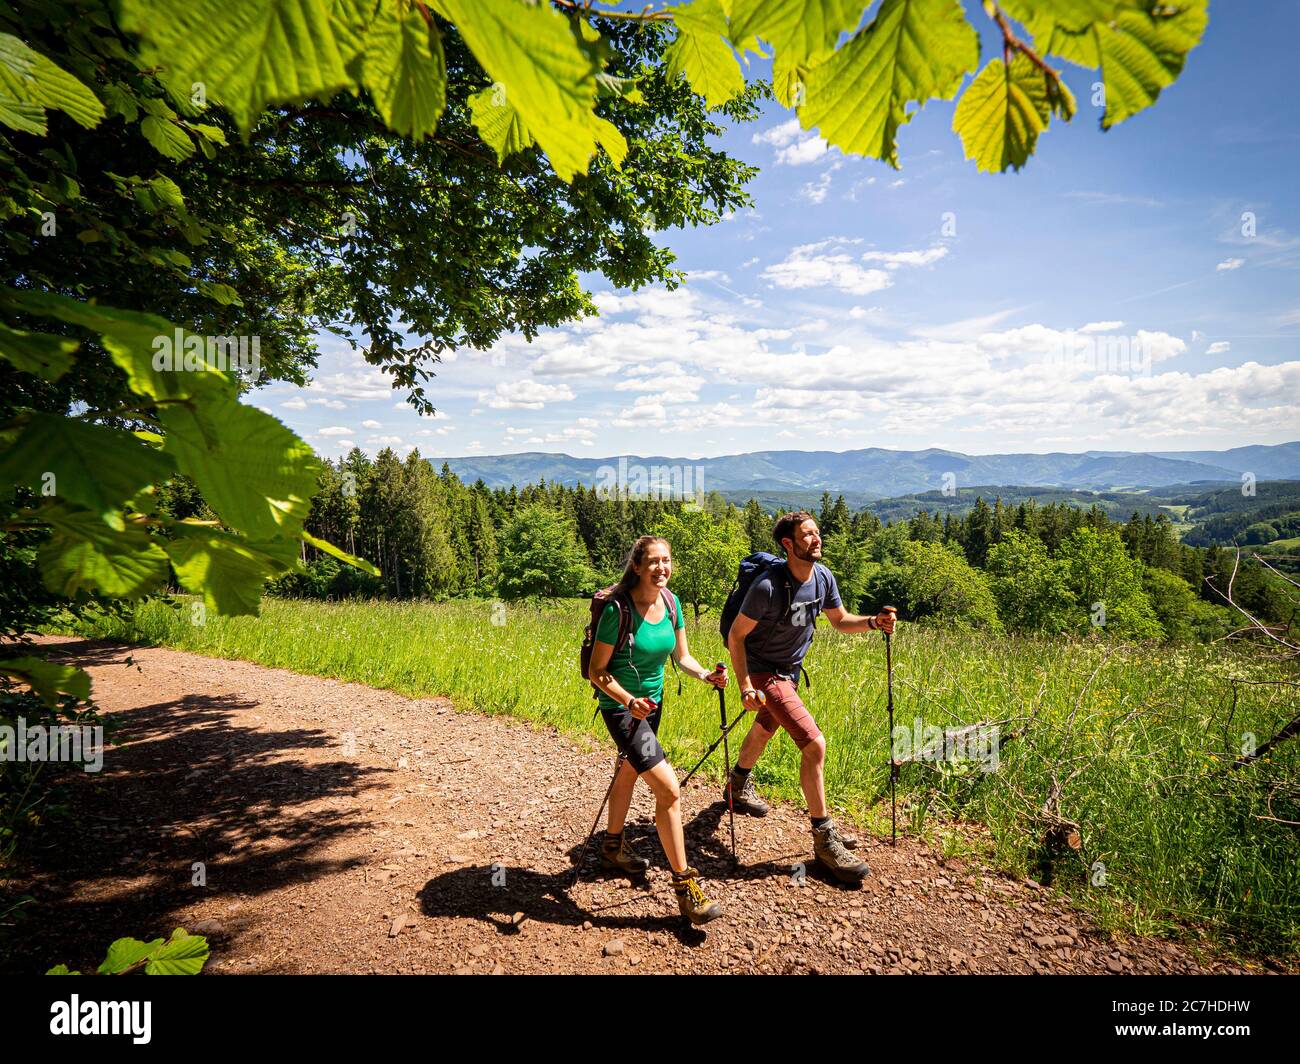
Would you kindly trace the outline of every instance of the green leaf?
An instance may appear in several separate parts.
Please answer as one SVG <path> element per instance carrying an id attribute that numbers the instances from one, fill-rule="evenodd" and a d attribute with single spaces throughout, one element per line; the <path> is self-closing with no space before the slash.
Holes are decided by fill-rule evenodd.
<path id="1" fill-rule="evenodd" d="M 94 93 L 79 80 L 13 35 L 0 33 L 0 120 L 13 128 L 40 135 L 45 135 L 45 109 L 60 109 L 85 128 L 92 128 L 105 117 L 105 107 Z"/>
<path id="2" fill-rule="evenodd" d="M 1122 11 L 1112 25 L 1097 25 L 1096 34 L 1106 95 L 1106 110 L 1101 123 L 1103 129 L 1108 129 L 1153 104 L 1162 90 L 1173 82 L 1181 72 L 1188 54 L 1200 41 L 1208 22 L 1207 0 L 1184 0 L 1177 15 L 1157 18 L 1140 11 Z"/>
<path id="3" fill-rule="evenodd" d="M 0 484 L 21 484 L 41 495 L 46 494 L 45 474 L 53 474 L 53 495 L 80 505 L 121 527 L 120 510 L 124 502 L 149 485 L 166 481 L 176 470 L 170 457 L 145 444 L 128 431 L 86 423 L 72 418 L 40 412 L 29 413 L 16 441 L 0 457 Z"/>
<path id="4" fill-rule="evenodd" d="M 494 149 L 499 164 L 508 156 L 524 150 L 537 143 L 515 110 L 507 101 L 505 93 L 500 87 L 490 87 L 470 96 L 468 100 L 472 121 L 484 142 Z"/>
<path id="5" fill-rule="evenodd" d="M 161 408 L 159 417 L 166 431 L 165 452 L 174 456 L 179 469 L 195 481 L 204 499 L 226 524 L 256 539 L 296 537 L 307 515 L 312 495 L 316 492 L 320 463 L 309 446 L 273 416 L 241 403 L 231 394 L 218 393 L 206 398 L 200 414 L 178 405 Z"/>
<path id="6" fill-rule="evenodd" d="M 367 33 L 364 57 L 364 83 L 386 125 L 396 133 L 418 140 L 434 131 L 445 105 L 446 83 L 446 62 L 439 30 L 413 7 L 400 17 L 386 5 Z"/>
<path id="7" fill-rule="evenodd" d="M 187 122 L 186 126 L 190 131 L 198 134 L 210 143 L 224 147 L 228 146 L 225 132 L 219 127 L 208 124 Z"/>
<path id="8" fill-rule="evenodd" d="M 177 210 L 185 210 L 184 196 L 179 187 L 173 180 L 163 175 L 159 175 L 149 180 L 148 185 L 160 201 Z"/>
<path id="9" fill-rule="evenodd" d="M 171 560 L 179 581 L 186 590 L 201 595 L 207 607 L 221 615 L 257 615 L 265 580 L 291 568 L 298 558 L 298 546 L 295 540 L 251 541 L 244 537 L 210 527 L 177 522 L 169 527 L 177 537 L 163 544 Z"/>
<path id="10" fill-rule="evenodd" d="M 692 3 L 672 8 L 677 29 L 677 38 L 664 53 L 665 72 L 671 78 L 684 73 L 693 90 L 704 98 L 706 105 L 711 108 L 720 106 L 744 91 L 745 83 L 738 59 L 724 37 L 728 33 L 726 19 L 718 0 L 692 0 Z"/>
<path id="11" fill-rule="evenodd" d="M 59 695 L 68 694 L 82 701 L 89 700 L 91 686 L 89 674 L 75 666 L 59 665 L 38 657 L 24 656 L 0 660 L 0 673 L 15 677 L 28 684 L 36 695 L 50 707 L 57 705 Z"/>
<path id="12" fill-rule="evenodd" d="M 233 287 L 225 283 L 200 280 L 196 285 L 202 293 L 222 305 L 243 305 L 238 293 Z"/>
<path id="13" fill-rule="evenodd" d="M 141 131 L 145 138 L 160 154 L 175 161 L 182 161 L 192 155 L 195 149 L 193 142 L 185 131 L 173 121 L 148 114 L 141 120 Z"/>
<path id="14" fill-rule="evenodd" d="M 601 99 L 610 98 L 621 98 L 630 103 L 639 104 L 646 102 L 638 86 L 640 78 L 623 78 L 603 72 L 596 76 L 598 95 Z"/>
<path id="15" fill-rule="evenodd" d="M 304 530 L 301 534 L 301 538 L 310 545 L 344 562 L 373 576 L 378 577 L 382 575 L 379 569 L 369 562 L 348 553 L 326 540 L 319 538 Z"/>
<path id="16" fill-rule="evenodd" d="M 43 55 L 34 52 L 35 58 L 33 73 L 33 99 L 44 107 L 62 111 L 83 127 L 92 129 L 107 115 L 104 105 L 92 91 L 77 78 L 59 67 Z"/>
<path id="17" fill-rule="evenodd" d="M 13 329 L 0 322 L 0 355 L 21 371 L 34 374 L 54 383 L 72 367 L 74 354 L 81 344 L 73 338 Z"/>
<path id="18" fill-rule="evenodd" d="M 799 115 L 804 129 L 818 127 L 822 138 L 846 152 L 878 158 L 898 168 L 896 133 L 916 113 L 906 110 L 909 103 L 923 104 L 928 98 L 951 98 L 959 88 L 964 74 L 975 69 L 979 54 L 978 34 L 965 18 L 959 0 L 884 0 L 874 21 L 808 74 L 806 101 Z"/>
<path id="19" fill-rule="evenodd" d="M 865 0 L 732 0 L 730 19 L 730 39 L 738 45 L 753 35 L 768 41 L 786 64 L 798 63 L 821 58 L 833 50 L 841 33 L 854 29 L 866 5 Z"/>
<path id="20" fill-rule="evenodd" d="M 1101 68 L 1106 92 L 1106 107 L 1101 127 L 1108 128 L 1153 104 L 1161 91 L 1180 75 L 1188 53 L 1200 42 L 1208 21 L 1208 0 L 1177 0 L 1167 3 L 1143 0 L 1005 0 L 1005 9 L 1028 29 L 1040 54 L 1054 54 L 1084 67 Z"/>
<path id="21" fill-rule="evenodd" d="M 600 139 L 594 109 L 599 60 L 579 45 L 566 19 L 547 5 L 527 5 L 514 0 L 438 0 L 438 8 L 452 22 L 489 78 L 505 87 L 505 100 L 546 153 L 557 175 L 568 183 L 576 173 L 585 171 Z"/>
<path id="22" fill-rule="evenodd" d="M 35 63 L 35 53 L 16 37 L 8 34 L 0 34 L 0 121 L 11 128 L 35 135 L 44 136 L 46 132 L 45 109 L 33 99 L 32 84 Z"/>
<path id="23" fill-rule="evenodd" d="M 1006 0 L 1003 5 L 1011 16 L 1026 24 L 1032 19 L 1046 19 L 1066 30 L 1077 31 L 1114 20 L 1122 10 L 1150 8 L 1153 0 Z"/>
<path id="24" fill-rule="evenodd" d="M 1033 152 L 1038 135 L 1047 128 L 1052 108 L 1044 74 L 1025 55 L 1017 53 L 1008 68 L 1001 59 L 991 60 L 962 96 L 954 113 L 953 129 L 961 137 L 966 157 L 974 160 L 982 172 L 998 172 L 1022 167 Z"/>
<path id="25" fill-rule="evenodd" d="M 149 593 L 165 583 L 168 573 L 168 558 L 154 539 L 141 529 L 133 526 L 118 531 L 111 528 L 91 512 L 60 503 L 44 505 L 35 511 L 36 518 L 52 527 L 50 539 L 38 550 L 37 560 L 46 586 L 53 592 L 71 598 L 81 590 L 96 591 L 111 597 L 137 598 Z"/>
<path id="26" fill-rule="evenodd" d="M 187 400 L 207 392 L 224 391 L 233 395 L 235 388 L 233 380 L 217 369 L 205 366 L 202 370 L 156 369 L 153 363 L 163 341 L 170 341 L 175 348 L 176 327 L 158 316 L 102 306 L 51 293 L 2 289 L 0 293 L 0 303 L 30 314 L 60 320 L 86 329 L 99 335 L 106 350 L 127 376 L 129 385 L 136 394 L 152 400 Z"/>
<path id="27" fill-rule="evenodd" d="M 164 68 L 168 82 L 187 92 L 192 84 L 203 83 L 208 99 L 227 107 L 241 133 L 247 135 L 268 103 L 297 102 L 311 97 L 326 98 L 352 83 L 345 66 L 350 58 L 348 37 L 332 16 L 328 0 L 121 0 L 120 16 L 123 29 L 140 37 L 140 64 Z"/>
<path id="28" fill-rule="evenodd" d="M 139 107 L 132 92 L 121 82 L 108 82 L 100 86 L 100 91 L 107 102 L 107 108 L 112 114 L 123 117 L 127 123 L 135 122 L 139 113 Z"/>
<path id="29" fill-rule="evenodd" d="M 178 927 L 167 942 L 155 952 L 145 967 L 146 975 L 198 975 L 211 954 L 206 937 L 190 935 Z"/>
<path id="30" fill-rule="evenodd" d="M 598 117 L 596 121 L 597 136 L 600 144 L 610 158 L 616 168 L 620 167 L 628 152 L 628 144 L 622 133 L 612 122 Z"/>
<path id="31" fill-rule="evenodd" d="M 144 961 L 151 953 L 163 946 L 164 940 L 159 938 L 147 943 L 131 938 L 123 938 L 117 940 L 110 945 L 105 959 L 98 969 L 98 975 L 113 975 L 122 973 Z"/>
<path id="32" fill-rule="evenodd" d="M 45 975 L 81 975 L 81 972 L 76 970 L 69 970 L 65 964 L 60 964 L 46 971 Z"/>
<path id="33" fill-rule="evenodd" d="M 798 63 L 786 58 L 782 53 L 778 53 L 773 60 L 772 85 L 774 95 L 780 105 L 788 109 L 797 109 L 803 106 L 806 99 L 806 88 L 808 75 L 812 67 L 806 63 Z"/>

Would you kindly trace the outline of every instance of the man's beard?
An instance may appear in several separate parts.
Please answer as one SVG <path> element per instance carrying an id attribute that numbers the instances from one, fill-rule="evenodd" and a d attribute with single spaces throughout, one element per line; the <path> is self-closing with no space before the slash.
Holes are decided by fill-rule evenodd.
<path id="1" fill-rule="evenodd" d="M 801 561 L 810 562 L 816 560 L 812 549 L 804 550 L 794 543 L 793 548 L 795 557 Z M 816 548 L 820 552 L 820 547 Z"/>

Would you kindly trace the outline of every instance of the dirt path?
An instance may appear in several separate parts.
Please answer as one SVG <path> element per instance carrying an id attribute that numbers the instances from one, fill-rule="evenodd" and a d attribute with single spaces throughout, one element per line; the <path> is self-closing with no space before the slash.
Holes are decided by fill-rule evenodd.
<path id="1" fill-rule="evenodd" d="M 825 881 L 812 863 L 801 885 L 791 867 L 810 858 L 807 822 L 801 810 L 779 805 L 763 821 L 736 818 L 743 869 L 732 871 L 715 786 L 693 784 L 683 793 L 688 849 L 727 911 L 704 932 L 687 928 L 677 915 L 645 788 L 638 788 L 628 834 L 654 863 L 646 882 L 598 878 L 590 854 L 583 883 L 567 892 L 571 861 L 607 784 L 611 753 L 514 720 L 454 712 L 446 699 L 413 700 L 363 686 L 172 651 L 51 638 L 44 643 L 92 672 L 97 701 L 119 728 L 121 745 L 108 751 L 101 774 L 71 773 L 72 819 L 49 830 L 7 886 L 33 895 L 40 956 L 8 957 L 4 969 L 34 973 L 60 961 L 92 970 L 112 937 L 166 935 L 176 925 L 207 935 L 214 951 L 208 972 L 1052 972 L 1186 972 L 1239 970 L 1152 939 L 1113 944 L 1043 888 L 939 859 L 916 840 L 863 843 L 873 873 L 860 890 Z M 195 861 L 205 865 L 206 886 L 192 885 Z"/>

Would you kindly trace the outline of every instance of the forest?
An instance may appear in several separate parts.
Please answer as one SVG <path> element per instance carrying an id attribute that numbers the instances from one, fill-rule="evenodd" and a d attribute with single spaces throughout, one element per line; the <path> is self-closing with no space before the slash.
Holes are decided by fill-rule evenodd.
<path id="1" fill-rule="evenodd" d="M 1266 563 L 1217 544 L 1196 547 L 1180 541 L 1170 516 L 1134 513 L 1126 522 L 1114 521 L 1096 504 L 1086 509 L 1056 500 L 1039 506 L 1032 497 L 1013 506 L 980 497 L 965 514 L 933 515 L 922 507 L 909 518 L 883 522 L 867 507 L 853 513 L 842 498 L 825 493 L 815 513 L 824 538 L 824 553 L 850 609 L 897 605 L 906 619 L 970 629 L 1082 634 L 1100 632 L 1137 639 L 1210 640 L 1232 632 L 1242 619 L 1226 596 L 1260 620 L 1285 622 L 1292 610 L 1283 579 Z M 752 551 L 777 549 L 770 534 L 776 516 L 752 499 L 740 507 L 711 492 L 699 501 L 603 492 L 597 487 L 540 483 L 506 489 L 464 483 L 445 466 L 438 472 L 414 450 L 404 460 L 386 448 L 373 460 L 355 448 L 336 463 L 326 462 L 306 526 L 313 534 L 374 562 L 384 575 L 371 576 L 305 545 L 305 568 L 273 581 L 272 593 L 315 599 L 360 596 L 443 599 L 456 597 L 561 598 L 587 594 L 618 579 L 631 541 L 647 531 L 665 535 L 675 551 L 674 589 L 697 617 L 721 606 L 741 558 Z M 173 484 L 170 504 L 177 519 L 202 516 L 202 500 Z"/>

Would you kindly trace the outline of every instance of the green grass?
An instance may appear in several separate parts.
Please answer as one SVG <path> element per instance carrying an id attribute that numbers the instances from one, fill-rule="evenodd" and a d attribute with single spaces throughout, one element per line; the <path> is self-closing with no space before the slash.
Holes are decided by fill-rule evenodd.
<path id="1" fill-rule="evenodd" d="M 1025 729 L 1001 751 L 998 770 L 985 773 L 971 761 L 902 767 L 900 823 L 950 849 L 960 846 L 953 823 L 984 824 L 985 858 L 1010 870 L 1037 875 L 1046 827 L 1039 813 L 1056 780 L 1061 786 L 1058 815 L 1081 826 L 1081 848 L 1058 852 L 1053 882 L 1114 930 L 1211 935 L 1248 953 L 1294 957 L 1300 947 L 1300 832 L 1263 816 L 1297 820 L 1300 744 L 1282 745 L 1270 761 L 1234 771 L 1230 763 L 1248 731 L 1263 742 L 1296 712 L 1285 687 L 1241 684 L 1232 709 L 1230 679 L 1277 675 L 1220 647 L 1147 648 L 1017 637 L 997 638 L 904 625 L 893 641 L 896 723 L 906 727 L 1010 720 L 1003 734 Z M 609 744 L 577 665 L 586 603 L 512 608 L 494 625 L 490 603 L 303 602 L 267 599 L 261 618 L 209 618 L 203 626 L 190 624 L 190 611 L 150 601 L 128 622 L 107 619 L 81 628 L 86 635 L 134 640 L 367 684 L 415 696 L 450 695 L 460 708 L 520 717 Z M 879 635 L 846 636 L 823 628 L 807 661 L 814 682 L 806 700 L 828 739 L 828 790 L 833 804 L 888 832 L 886 691 L 883 644 Z M 661 738 L 672 762 L 684 772 L 718 734 L 717 700 L 712 690 L 688 678 L 679 699 L 670 669 Z M 768 793 L 799 802 L 797 750 L 781 735 L 761 760 L 755 777 Z M 704 664 L 722 659 L 716 625 L 707 618 L 690 636 L 693 654 Z M 1265 803 L 1269 787 L 1276 791 L 1271 812 Z M 739 708 L 732 688 L 728 710 Z"/>

